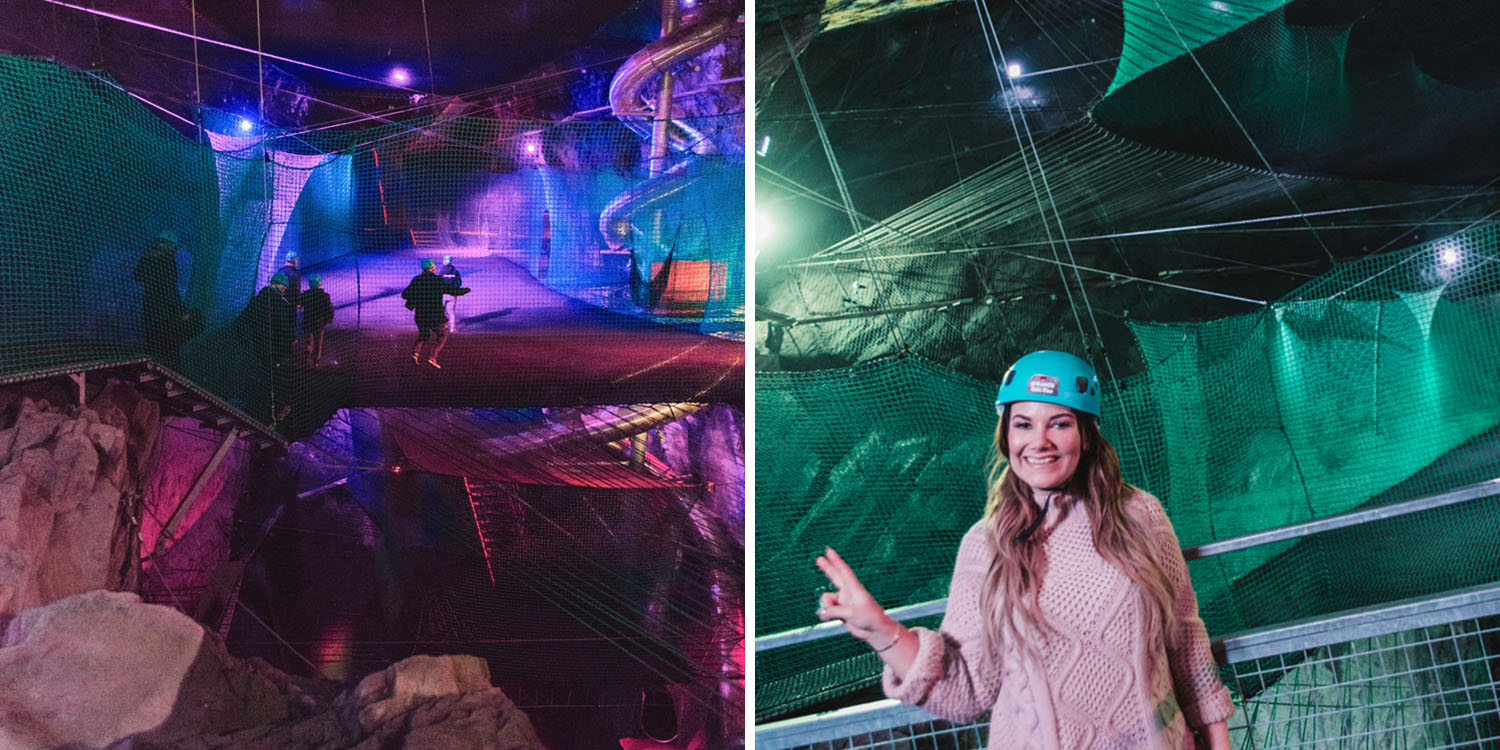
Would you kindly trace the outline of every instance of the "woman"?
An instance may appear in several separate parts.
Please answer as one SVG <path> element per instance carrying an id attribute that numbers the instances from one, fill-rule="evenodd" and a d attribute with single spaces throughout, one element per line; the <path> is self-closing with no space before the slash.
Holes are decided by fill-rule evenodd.
<path id="1" fill-rule="evenodd" d="M 841 619 L 850 633 L 872 645 L 885 663 L 884 686 L 887 694 L 946 718 L 965 721 L 990 708 L 990 747 L 1067 749 L 1193 747 L 1188 725 L 1198 728 L 1214 750 L 1229 749 L 1226 720 L 1234 710 L 1228 692 L 1221 684 L 1176 537 L 1157 498 L 1122 481 L 1117 455 L 1099 431 L 1100 404 L 1096 372 L 1085 360 L 1062 352 L 1040 351 L 1024 356 L 1006 373 L 996 403 L 999 415 L 985 516 L 962 539 L 941 631 L 905 627 L 888 616 L 831 548 L 816 563 L 837 589 L 822 595 L 819 619 Z"/>

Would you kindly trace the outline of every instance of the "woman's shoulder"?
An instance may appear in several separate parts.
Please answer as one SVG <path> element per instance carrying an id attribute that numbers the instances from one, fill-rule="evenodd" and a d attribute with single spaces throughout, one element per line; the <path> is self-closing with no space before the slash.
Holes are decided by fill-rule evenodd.
<path id="1" fill-rule="evenodd" d="M 1126 484 L 1124 505 L 1127 511 L 1139 518 L 1155 524 L 1165 522 L 1167 517 L 1164 507 L 1159 499 L 1146 490 Z"/>
<path id="2" fill-rule="evenodd" d="M 994 552 L 990 538 L 989 525 L 991 520 L 987 517 L 975 522 L 967 531 L 961 540 L 958 552 L 958 556 L 961 560 L 966 558 L 987 559 L 994 557 Z"/>

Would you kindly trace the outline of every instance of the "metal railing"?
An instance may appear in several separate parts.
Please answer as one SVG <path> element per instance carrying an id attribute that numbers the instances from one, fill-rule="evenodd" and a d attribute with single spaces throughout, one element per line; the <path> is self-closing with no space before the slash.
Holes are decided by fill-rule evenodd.
<path id="1" fill-rule="evenodd" d="M 1247 750 L 1282 748 L 1500 748 L 1500 581 L 1457 590 L 1288 622 L 1224 636 L 1213 642 L 1223 678 L 1236 695 L 1236 714 L 1229 720 L 1232 747 Z M 921 709 L 886 700 L 826 713 L 756 726 L 755 747 L 770 750 L 960 749 L 986 747 L 987 719 L 963 725 L 935 719 Z M 1184 557 L 1195 559 L 1500 495 L 1499 478 L 1444 493 L 1372 507 L 1185 549 Z M 757 652 L 837 636 L 845 630 L 836 622 L 755 639 Z M 891 610 L 898 621 L 942 614 L 946 599 Z"/>
<path id="2" fill-rule="evenodd" d="M 1500 748 L 1500 585 L 1499 581 L 1452 592 L 1249 631 L 1214 641 L 1215 652 L 1225 664 L 1220 673 L 1238 694 L 1236 712 L 1229 722 L 1232 746 L 1244 750 L 1278 748 Z M 987 719 L 962 725 L 935 719 L 920 708 L 885 700 L 837 711 L 756 726 L 756 747 L 760 750 L 930 750 L 986 747 Z"/>

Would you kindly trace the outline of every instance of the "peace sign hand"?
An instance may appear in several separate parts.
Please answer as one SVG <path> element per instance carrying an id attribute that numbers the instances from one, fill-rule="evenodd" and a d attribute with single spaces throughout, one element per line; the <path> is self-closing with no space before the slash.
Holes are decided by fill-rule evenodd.
<path id="1" fill-rule="evenodd" d="M 898 627 L 860 582 L 852 570 L 832 548 L 828 547 L 816 560 L 817 566 L 837 589 L 821 594 L 818 615 L 821 620 L 841 620 L 850 634 L 877 647 L 892 641 L 892 631 Z"/>

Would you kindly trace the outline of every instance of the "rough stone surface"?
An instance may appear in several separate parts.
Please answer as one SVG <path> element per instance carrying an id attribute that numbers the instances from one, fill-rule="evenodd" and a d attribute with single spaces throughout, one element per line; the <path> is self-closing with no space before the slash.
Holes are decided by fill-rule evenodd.
<path id="1" fill-rule="evenodd" d="M 159 726 L 171 714 L 181 682 L 196 658 L 203 635 L 202 628 L 173 610 L 141 604 L 134 594 L 97 591 L 20 613 L 7 627 L 0 649 L 0 748 L 104 747 L 121 738 Z"/>
<path id="2" fill-rule="evenodd" d="M 416 656 L 369 676 L 336 698 L 323 710 L 303 717 L 225 735 L 199 737 L 172 745 L 177 750 L 545 750 L 526 715 L 499 689 L 491 686 L 485 661 L 472 656 Z M 156 746 L 137 744 L 135 750 L 149 750 Z"/>
<path id="3" fill-rule="evenodd" d="M 108 587 L 112 580 L 110 557 L 122 484 L 127 480 L 125 470 L 127 443 L 121 428 L 101 422 L 97 411 L 72 407 L 69 414 L 57 411 L 45 400 L 21 398 L 8 427 L 0 431 L 0 551 L 0 623 L 18 611 L 83 591 Z"/>
<path id="4" fill-rule="evenodd" d="M 197 623 L 173 609 L 144 603 L 134 594 L 95 591 L 22 612 L 10 624 L 0 644 L 0 748 L 89 750 L 111 748 L 144 750 L 544 750 L 527 716 L 490 682 L 486 661 L 472 656 L 417 656 L 368 676 L 336 697 L 326 684 L 289 677 L 258 662 L 235 659 Z"/>

